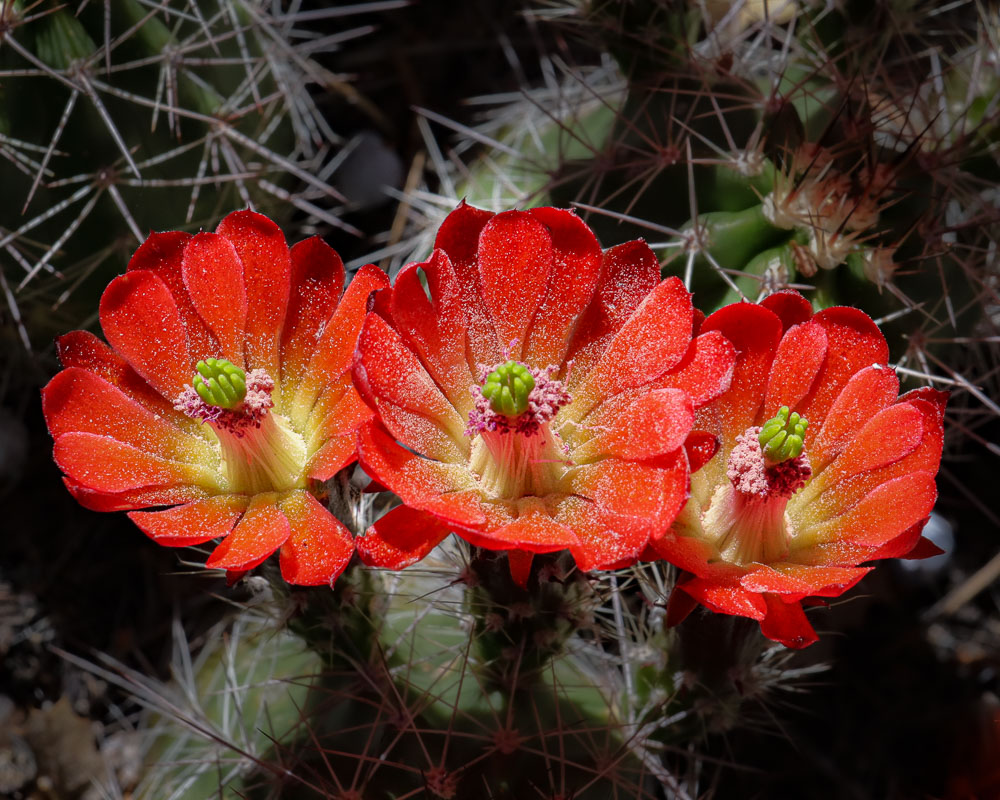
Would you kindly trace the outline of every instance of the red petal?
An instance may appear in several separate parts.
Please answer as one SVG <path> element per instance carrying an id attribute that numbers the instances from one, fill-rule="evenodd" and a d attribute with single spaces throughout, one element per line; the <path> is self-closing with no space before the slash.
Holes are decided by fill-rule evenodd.
<path id="1" fill-rule="evenodd" d="M 212 454 L 206 442 L 185 433 L 172 422 L 158 416 L 97 375 L 81 368 L 71 367 L 57 374 L 42 392 L 43 412 L 53 438 L 75 431 L 114 438 L 124 443 L 167 459 L 185 461 L 211 458 Z"/>
<path id="2" fill-rule="evenodd" d="M 363 562 L 369 566 L 398 570 L 419 562 L 451 532 L 446 524 L 431 514 L 404 506 L 399 506 L 383 516 L 362 535 L 356 539 L 357 550 Z"/>
<path id="3" fill-rule="evenodd" d="M 248 498 L 240 495 L 220 495 L 164 510 L 151 512 L 132 511 L 127 515 L 145 534 L 162 545 L 176 547 L 200 544 L 213 539 L 226 536 L 231 532 L 248 505 Z"/>
<path id="4" fill-rule="evenodd" d="M 921 559 L 938 555 L 945 552 L 921 535 L 922 531 L 928 520 L 926 518 L 917 522 L 901 534 L 880 547 L 872 551 L 859 560 L 873 560 L 897 557 L 911 559 Z"/>
<path id="5" fill-rule="evenodd" d="M 827 358 L 809 396 L 799 404 L 798 411 L 814 426 L 822 426 L 833 402 L 853 375 L 872 364 L 886 365 L 888 357 L 888 347 L 882 333 L 869 317 L 857 309 L 842 307 L 833 307 L 819 313 L 812 319 L 826 330 L 828 342 Z"/>
<path id="6" fill-rule="evenodd" d="M 679 587 L 711 610 L 720 613 L 747 617 L 760 621 L 764 619 L 768 608 L 763 597 L 758 593 L 750 592 L 735 584 L 720 584 L 708 579 L 694 577 Z"/>
<path id="7" fill-rule="evenodd" d="M 376 314 L 369 314 L 358 340 L 358 360 L 355 365 L 354 377 L 365 393 L 375 399 L 378 412 L 386 426 L 402 443 L 421 454 L 439 461 L 455 462 L 467 460 L 470 440 L 464 434 L 464 422 L 395 330 Z"/>
<path id="8" fill-rule="evenodd" d="M 664 623 L 665 627 L 672 628 L 683 622 L 698 605 L 698 601 L 684 590 L 679 582 L 671 591 L 667 605 Z"/>
<path id="9" fill-rule="evenodd" d="M 454 268 L 462 298 L 461 303 L 467 317 L 469 344 L 473 363 L 493 364 L 500 358 L 500 347 L 493 324 L 484 304 L 480 274 L 477 263 L 477 257 L 480 234 L 485 226 L 495 215 L 491 212 L 475 208 L 462 201 L 458 208 L 449 215 L 440 226 L 435 242 L 435 249 L 441 249 L 447 254 Z"/>
<path id="10" fill-rule="evenodd" d="M 691 473 L 697 472 L 703 466 L 714 457 L 719 447 L 718 437 L 699 431 L 692 431 L 687 438 L 684 445 L 689 464 L 689 469 Z"/>
<path id="11" fill-rule="evenodd" d="M 919 472 L 900 476 L 880 485 L 842 515 L 826 521 L 809 531 L 809 536 L 819 541 L 829 541 L 840 538 L 862 545 L 877 546 L 886 543 L 929 514 L 937 497 L 933 473 Z"/>
<path id="12" fill-rule="evenodd" d="M 478 262 L 484 304 L 491 317 L 501 345 L 505 347 L 513 342 L 517 342 L 510 357 L 521 361 L 530 328 L 545 292 L 554 259 L 552 238 L 545 226 L 527 212 L 509 211 L 494 216 L 484 227 L 479 235 Z"/>
<path id="13" fill-rule="evenodd" d="M 644 241 L 635 240 L 604 251 L 601 271 L 593 301 L 580 318 L 567 354 L 575 363 L 570 379 L 570 392 L 574 390 L 576 383 L 585 376 L 599 359 L 612 335 L 626 322 L 645 297 L 656 288 L 660 281 L 659 260 Z"/>
<path id="14" fill-rule="evenodd" d="M 368 301 L 372 293 L 388 288 L 388 279 L 383 271 L 371 265 L 365 265 L 355 274 L 334 313 L 327 321 L 317 341 L 309 342 L 303 341 L 301 346 L 312 349 L 312 356 L 296 390 L 293 412 L 293 419 L 302 427 L 324 387 L 346 373 L 352 366 L 358 339 L 367 311 Z"/>
<path id="15" fill-rule="evenodd" d="M 534 554 L 520 550 L 508 550 L 508 563 L 512 578 L 517 585 L 526 590 L 530 575 Z"/>
<path id="16" fill-rule="evenodd" d="M 719 555 L 716 547 L 696 536 L 677 535 L 672 531 L 668 531 L 663 537 L 650 543 L 651 548 L 658 557 L 665 559 L 680 569 L 698 576 L 720 575 L 724 566 L 733 579 L 728 582 L 738 581 L 745 570 L 735 567 L 731 568 L 718 561 Z"/>
<path id="17" fill-rule="evenodd" d="M 650 531 L 642 526 L 625 524 L 616 526 L 595 502 L 584 498 L 571 496 L 560 502 L 556 517 L 575 532 L 581 542 L 570 550 L 579 569 L 586 571 L 611 568 L 623 561 L 635 559 L 644 549 L 649 541 Z"/>
<path id="18" fill-rule="evenodd" d="M 625 399 L 621 402 L 608 401 L 585 420 L 585 425 L 592 426 L 598 432 L 587 441 L 572 451 L 575 463 L 585 463 L 606 454 L 628 460 L 643 460 L 670 453 L 683 445 L 694 421 L 694 411 L 690 400 L 685 393 L 677 389 L 658 389 Z"/>
<path id="19" fill-rule="evenodd" d="M 466 359 L 466 331 L 467 325 L 460 298 L 460 292 L 453 268 L 444 251 L 436 250 L 427 263 L 407 265 L 398 275 L 392 293 L 392 317 L 397 329 L 408 345 L 420 358 L 421 362 L 460 414 L 465 416 L 472 407 L 470 387 L 474 379 Z M 426 278 L 430 293 L 428 297 L 420 278 L 421 272 Z"/>
<path id="20" fill-rule="evenodd" d="M 128 271 L 147 270 L 154 272 L 166 284 L 176 304 L 186 333 L 189 357 L 192 364 L 212 354 L 220 353 L 219 343 L 208 329 L 196 310 L 183 281 L 182 270 L 183 249 L 193 236 L 186 232 L 172 231 L 151 234 L 135 253 L 129 263 Z"/>
<path id="21" fill-rule="evenodd" d="M 86 509 L 103 512 L 127 510 L 159 506 L 173 505 L 208 498 L 208 493 L 204 488 L 194 486 L 160 487 L 147 487 L 115 493 L 109 493 L 91 489 L 75 484 L 70 478 L 63 478 L 64 483 L 72 496 Z"/>
<path id="22" fill-rule="evenodd" d="M 822 471 L 847 445 L 868 420 L 893 403 L 897 397 L 899 384 L 894 370 L 879 366 L 871 366 L 860 371 L 851 378 L 834 401 L 823 425 L 808 448 L 809 460 L 814 473 Z"/>
<path id="23" fill-rule="evenodd" d="M 463 531 L 461 535 L 480 547 L 497 550 L 505 550 L 513 547 L 536 553 L 552 552 L 576 546 L 580 541 L 573 529 L 558 519 L 553 519 L 538 498 L 525 498 L 517 503 L 517 516 L 511 520 L 506 512 L 497 514 L 494 519 L 487 519 L 487 525 L 473 532 Z M 502 519 L 504 524 L 496 525 Z M 494 506 L 494 512 L 500 510 Z"/>
<path id="24" fill-rule="evenodd" d="M 811 322 L 801 324 L 788 329 L 777 348 L 768 378 L 764 411 L 761 422 L 774 416 L 783 405 L 795 410 L 797 405 L 810 391 L 827 355 L 827 336 L 822 326 Z"/>
<path id="25" fill-rule="evenodd" d="M 761 301 L 760 305 L 778 316 L 782 323 L 782 330 L 786 331 L 793 326 L 809 320 L 813 314 L 812 306 L 806 298 L 794 291 L 779 291 L 769 295 Z"/>
<path id="26" fill-rule="evenodd" d="M 319 237 L 312 237 L 294 245 L 290 250 L 291 270 L 289 303 L 281 337 L 281 361 L 283 390 L 290 394 L 303 375 L 320 333 L 336 309 L 343 290 L 345 271 L 340 256 Z"/>
<path id="27" fill-rule="evenodd" d="M 554 259 L 547 292 L 531 327 L 526 355 L 527 362 L 542 368 L 563 363 L 572 332 L 581 314 L 593 296 L 602 269 L 602 254 L 599 243 L 590 228 L 572 211 L 550 208 L 535 208 L 527 213 L 547 227 L 552 240 Z"/>
<path id="28" fill-rule="evenodd" d="M 748 303 L 737 303 L 725 307 L 709 316 L 702 327 L 703 334 L 712 330 L 720 331 L 736 348 L 737 356 L 730 388 L 715 402 L 723 443 L 735 442 L 735 438 L 756 423 L 764 400 L 767 377 L 782 334 L 781 322 L 777 316 L 761 306 Z"/>
<path id="29" fill-rule="evenodd" d="M 244 343 L 246 336 L 247 303 L 242 264 L 232 243 L 218 234 L 203 232 L 192 238 L 185 247 L 182 260 L 182 273 L 185 287 L 201 319 L 219 342 L 223 356 L 241 368 L 245 366 Z"/>
<path id="30" fill-rule="evenodd" d="M 690 344 L 693 312 L 689 293 L 678 278 L 669 278 L 658 285 L 643 301 L 614 337 L 574 398 L 574 405 L 585 411 L 601 400 L 628 389 L 648 384 L 676 366 L 687 352 Z"/>
<path id="31" fill-rule="evenodd" d="M 899 402 L 907 402 L 911 400 L 921 400 L 929 404 L 937 413 L 937 419 L 942 424 L 947 402 L 950 392 L 936 390 L 930 387 L 922 387 L 908 392 L 899 398 Z"/>
<path id="32" fill-rule="evenodd" d="M 291 530 L 290 535 L 281 547 L 280 558 L 281 574 L 287 583 L 299 585 L 331 585 L 347 566 L 354 552 L 354 541 L 349 531 L 307 491 L 294 491 L 280 502 L 280 509 L 286 518 Z"/>
<path id="33" fill-rule="evenodd" d="M 718 397 L 729 388 L 732 379 L 736 358 L 736 351 L 730 341 L 717 331 L 711 331 L 695 338 L 681 362 L 667 373 L 655 381 L 653 385 L 660 388 L 679 388 L 689 395 L 695 408 L 700 408 Z"/>
<path id="34" fill-rule="evenodd" d="M 628 530 L 632 527 L 638 537 L 659 538 L 669 527 L 686 501 L 688 492 L 687 460 L 682 451 L 664 459 L 661 466 L 624 461 L 612 458 L 578 468 L 570 478 L 573 494 L 594 500 L 606 526 L 614 530 Z"/>
<path id="35" fill-rule="evenodd" d="M 94 335 L 85 331 L 73 331 L 57 339 L 57 350 L 60 361 L 65 368 L 78 367 L 94 373 L 120 389 L 137 402 L 163 416 L 170 416 L 174 411 L 172 401 L 168 401 L 135 372 L 122 357 Z M 199 423 L 177 416 L 178 424 L 188 428 L 195 428 Z"/>
<path id="36" fill-rule="evenodd" d="M 330 437 L 310 459 L 305 471 L 307 476 L 313 480 L 324 481 L 329 480 L 339 471 L 357 459 L 357 437 L 355 433 Z"/>
<path id="37" fill-rule="evenodd" d="M 872 471 L 900 460 L 915 450 L 924 438 L 925 433 L 922 412 L 912 405 L 904 403 L 885 408 L 869 418 L 862 428 L 841 453 L 822 474 L 823 484 L 831 486 L 859 474 Z"/>
<path id="38" fill-rule="evenodd" d="M 187 484 L 204 484 L 216 489 L 212 476 L 192 465 L 164 459 L 106 436 L 71 431 L 60 436 L 55 440 L 54 459 L 66 475 L 82 487 L 108 493 L 116 493 L 151 486 L 177 486 Z"/>
<path id="39" fill-rule="evenodd" d="M 289 298 L 291 263 L 287 242 L 279 227 L 267 217 L 249 210 L 240 210 L 226 216 L 215 231 L 230 241 L 242 265 L 247 307 L 246 318 L 246 361 L 248 369 L 263 368 L 273 377 L 278 375 L 279 351 L 279 338 Z"/>
<path id="40" fill-rule="evenodd" d="M 761 622 L 761 630 L 764 636 L 791 648 L 800 649 L 818 641 L 818 637 L 809 622 L 799 602 L 785 603 L 776 595 L 764 594 L 767 608 L 767 615 Z"/>
<path id="41" fill-rule="evenodd" d="M 173 298 L 164 282 L 151 271 L 133 271 L 113 279 L 102 296 L 100 303 L 100 320 L 108 341 L 150 385 L 171 401 L 177 398 L 191 379 L 194 368 L 189 358 L 184 326 Z"/>
<path id="42" fill-rule="evenodd" d="M 276 505 L 277 495 L 270 493 L 254 496 L 249 507 L 240 521 L 233 530 L 215 549 L 206 562 L 207 568 L 224 568 L 230 570 L 247 570 L 261 563 L 288 539 L 291 534 L 289 521 Z"/>
<path id="43" fill-rule="evenodd" d="M 358 452 L 366 472 L 396 493 L 408 505 L 435 513 L 459 525 L 473 527 L 483 524 L 486 519 L 477 497 L 469 493 L 476 488 L 467 470 L 422 458 L 400 446 L 373 421 L 363 426 L 359 433 Z"/>

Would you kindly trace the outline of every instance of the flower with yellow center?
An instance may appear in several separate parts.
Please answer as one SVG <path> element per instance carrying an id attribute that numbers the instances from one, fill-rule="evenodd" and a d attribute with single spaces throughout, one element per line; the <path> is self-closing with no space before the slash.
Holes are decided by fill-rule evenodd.
<path id="1" fill-rule="evenodd" d="M 696 428 L 716 438 L 718 451 L 692 479 L 690 499 L 666 536 L 652 542 L 645 556 L 665 558 L 684 570 L 668 607 L 668 622 L 678 623 L 698 602 L 717 612 L 758 619 L 766 637 L 800 648 L 817 639 L 802 609 L 803 599 L 839 596 L 872 569 L 863 563 L 889 557 L 922 558 L 936 551 L 920 534 L 936 499 L 935 477 L 941 457 L 945 393 L 920 388 L 898 398 L 899 382 L 887 364 L 888 346 L 874 322 L 857 309 L 837 307 L 813 314 L 809 302 L 794 292 L 779 292 L 759 304 L 741 303 L 728 306 L 707 318 L 701 330 L 722 332 L 739 352 L 730 389 L 699 411 Z"/>
<path id="2" fill-rule="evenodd" d="M 86 507 L 97 510 L 168 508 L 130 511 L 130 519 L 161 545 L 184 546 L 222 539 L 206 563 L 237 576 L 279 550 L 282 575 L 292 584 L 330 584 L 346 566 L 354 550 L 351 533 L 322 506 L 323 482 L 356 458 L 356 431 L 371 415 L 354 390 L 349 369 L 370 293 L 388 285 L 385 275 L 374 267 L 363 268 L 343 293 L 344 269 L 339 257 L 317 237 L 288 248 L 281 231 L 269 219 L 247 210 L 227 215 L 214 233 L 153 233 L 135 253 L 125 274 L 113 280 L 102 297 L 99 316 L 108 344 L 81 330 L 60 338 L 59 355 L 65 368 L 43 390 L 43 408 L 68 489 Z"/>
<path id="3" fill-rule="evenodd" d="M 688 438 L 696 410 L 718 395 L 728 383 L 734 358 L 732 346 L 718 332 L 693 337 L 696 320 L 689 294 L 677 279 L 660 280 L 658 260 L 644 242 L 631 242 L 603 252 L 590 229 L 572 212 L 549 208 L 493 214 L 463 204 L 442 224 L 431 259 L 405 268 L 363 325 L 354 374 L 357 387 L 380 418 L 361 428 L 358 457 L 377 482 L 398 494 L 405 504 L 379 519 L 357 543 L 366 563 L 395 569 L 416 562 L 452 530 L 479 547 L 508 551 L 518 580 L 524 579 L 533 554 L 569 549 L 582 569 L 604 568 L 635 559 L 651 539 L 662 536 L 687 498 L 690 468 Z"/>

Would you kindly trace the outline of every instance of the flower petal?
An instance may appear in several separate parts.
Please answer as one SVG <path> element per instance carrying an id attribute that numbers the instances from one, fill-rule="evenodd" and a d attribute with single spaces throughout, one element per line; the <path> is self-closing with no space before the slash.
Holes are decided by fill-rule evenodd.
<path id="1" fill-rule="evenodd" d="M 659 388 L 679 388 L 689 395 L 695 409 L 700 408 L 718 397 L 729 388 L 732 379 L 736 358 L 736 352 L 733 344 L 718 331 L 710 331 L 693 339 L 687 353 L 676 366 L 654 382 L 653 386 Z"/>
<path id="2" fill-rule="evenodd" d="M 289 521 L 276 505 L 278 497 L 274 492 L 254 496 L 246 512 L 234 529 L 215 549 L 206 562 L 207 568 L 224 568 L 230 570 L 248 570 L 264 561 L 290 537 L 291 531 Z"/>
<path id="3" fill-rule="evenodd" d="M 184 432 L 170 420 L 161 418 L 101 377 L 85 369 L 70 367 L 57 374 L 44 389 L 42 394 L 43 410 L 51 435 L 55 438 L 73 431 L 106 436 L 169 460 L 192 461 L 213 459 L 212 452 L 207 442 Z"/>
<path id="4" fill-rule="evenodd" d="M 330 437 L 310 459 L 304 472 L 311 480 L 326 481 L 333 477 L 336 473 L 356 460 L 357 436 L 353 433 Z"/>
<path id="5" fill-rule="evenodd" d="M 118 511 L 179 504 L 208 498 L 209 494 L 203 487 L 186 485 L 167 487 L 154 486 L 114 493 L 110 493 L 87 488 L 75 483 L 71 479 L 63 477 L 63 481 L 71 495 L 85 508 L 95 511 Z"/>
<path id="6" fill-rule="evenodd" d="M 617 531 L 634 527 L 637 537 L 660 538 L 674 520 L 686 501 L 688 490 L 688 475 L 686 458 L 682 450 L 654 462 L 638 463 L 611 458 L 570 471 L 565 479 L 571 487 L 568 492 L 594 501 L 606 526 Z"/>
<path id="7" fill-rule="evenodd" d="M 90 433 L 68 432 L 55 439 L 54 457 L 60 468 L 73 482 L 85 488 L 113 493 L 154 486 L 180 486 L 186 484 L 195 484 L 218 490 L 214 474 L 193 465 L 165 459 L 112 438 Z"/>
<path id="8" fill-rule="evenodd" d="M 594 501 L 582 497 L 570 496 L 559 503 L 557 517 L 575 532 L 580 544 L 569 549 L 579 569 L 589 571 L 609 568 L 627 559 L 633 559 L 639 555 L 649 542 L 650 531 L 640 526 L 630 525 L 614 525 Z"/>
<path id="9" fill-rule="evenodd" d="M 407 505 L 434 513 L 455 524 L 468 527 L 478 526 L 486 522 L 476 491 L 476 486 L 466 469 L 425 459 L 401 447 L 374 421 L 362 427 L 359 433 L 358 453 L 366 472 L 398 495 Z"/>
<path id="10" fill-rule="evenodd" d="M 798 292 L 787 290 L 772 293 L 762 300 L 760 305 L 773 313 L 781 320 L 782 330 L 786 331 L 793 326 L 808 321 L 814 314 L 810 302 Z"/>
<path id="11" fill-rule="evenodd" d="M 460 415 L 466 416 L 473 406 L 470 388 L 474 378 L 466 359 L 466 320 L 461 303 L 460 290 L 451 264 L 446 253 L 437 249 L 426 263 L 408 265 L 398 274 L 392 293 L 392 315 L 395 326 L 408 345 L 419 357 L 422 364 Z M 425 276 L 430 292 L 429 299 L 421 281 L 421 273 Z"/>
<path id="12" fill-rule="evenodd" d="M 822 542 L 840 538 L 863 545 L 875 546 L 884 544 L 905 531 L 912 525 L 929 515 L 937 496 L 933 473 L 919 472 L 902 475 L 880 485 L 841 515 L 825 521 L 803 532 L 811 541 Z"/>
<path id="13" fill-rule="evenodd" d="M 242 264 L 232 243 L 226 238 L 214 233 L 202 232 L 188 241 L 183 252 L 181 267 L 185 287 L 200 317 L 220 344 L 222 356 L 241 368 L 245 367 L 244 344 L 246 335 L 247 303 Z"/>
<path id="14" fill-rule="evenodd" d="M 154 273 L 142 270 L 129 272 L 112 280 L 102 296 L 100 303 L 100 320 L 109 344 L 127 360 L 131 367 L 162 395 L 172 401 L 177 398 L 191 379 L 194 370 L 189 358 L 185 331 L 176 303 L 165 283 Z"/>
<path id="15" fill-rule="evenodd" d="M 505 550 L 512 547 L 535 553 L 553 552 L 578 545 L 580 541 L 574 530 L 559 519 L 552 516 L 539 498 L 525 497 L 514 503 L 499 503 L 484 504 L 486 525 L 474 531 L 465 531 L 460 534 L 477 546 L 493 550 Z"/>
<path id="16" fill-rule="evenodd" d="M 572 393 L 578 384 L 596 364 L 613 334 L 621 328 L 646 296 L 650 294 L 660 282 L 660 269 L 657 257 L 644 241 L 634 240 L 604 251 L 600 275 L 593 300 L 578 322 L 567 355 L 575 363 L 569 378 L 569 388 Z"/>
<path id="17" fill-rule="evenodd" d="M 814 322 L 823 326 L 827 335 L 828 346 L 827 357 L 810 393 L 799 405 L 797 411 L 814 426 L 823 426 L 827 414 L 836 398 L 853 375 L 872 364 L 886 365 L 888 357 L 888 347 L 882 333 L 869 317 L 857 309 L 844 307 L 833 307 L 820 312 L 813 318 Z"/>
<path id="18" fill-rule="evenodd" d="M 883 409 L 867 420 L 861 429 L 840 454 L 824 471 L 821 477 L 823 486 L 832 486 L 864 472 L 870 472 L 903 459 L 918 447 L 925 435 L 924 418 L 920 410 L 911 404 L 901 403 Z"/>
<path id="19" fill-rule="evenodd" d="M 396 331 L 377 314 L 369 314 L 358 339 L 358 357 L 354 372 L 356 381 L 366 396 L 372 397 L 383 422 L 402 443 L 421 454 L 439 461 L 453 462 L 466 461 L 469 451 L 469 439 L 464 434 L 464 422 Z"/>
<path id="20" fill-rule="evenodd" d="M 808 447 L 810 464 L 815 474 L 819 473 L 837 456 L 841 453 L 864 425 L 881 411 L 894 403 L 898 394 L 899 382 L 894 370 L 874 364 L 853 375 L 834 401 L 820 430 Z"/>
<path id="21" fill-rule="evenodd" d="M 140 246 L 128 263 L 128 271 L 147 270 L 154 272 L 166 285 L 174 299 L 186 333 L 189 357 L 192 366 L 208 355 L 221 352 L 218 341 L 209 330 L 199 315 L 185 287 L 182 272 L 183 247 L 192 239 L 192 234 L 176 231 L 151 233 Z"/>
<path id="22" fill-rule="evenodd" d="M 670 278 L 663 281 L 642 301 L 637 309 L 610 341 L 600 359 L 574 395 L 573 415 L 585 413 L 602 400 L 628 389 L 648 384 L 678 364 L 689 349 L 692 329 L 693 311 L 689 293 L 678 278 Z"/>
<path id="23" fill-rule="evenodd" d="M 289 303 L 281 337 L 281 380 L 284 394 L 291 396 L 297 383 L 302 379 L 320 334 L 336 309 L 343 291 L 345 272 L 343 263 L 338 254 L 317 236 L 295 244 L 290 250 L 291 270 Z"/>
<path id="24" fill-rule="evenodd" d="M 447 524 L 432 514 L 405 506 L 399 506 L 381 517 L 356 541 L 357 550 L 363 562 L 369 566 L 398 570 L 419 562 L 451 532 Z"/>
<path id="25" fill-rule="evenodd" d="M 711 610 L 720 613 L 742 616 L 762 621 L 768 613 L 768 605 L 761 594 L 745 590 L 737 584 L 723 584 L 710 580 L 695 577 L 677 586 Z"/>
<path id="26" fill-rule="evenodd" d="M 355 274 L 334 313 L 325 323 L 317 338 L 311 345 L 312 355 L 296 389 L 292 412 L 293 422 L 301 429 L 306 426 L 306 421 L 318 397 L 325 386 L 348 371 L 353 363 L 359 334 L 367 312 L 368 302 L 372 293 L 388 288 L 388 279 L 383 271 L 372 265 L 365 265 Z"/>
<path id="27" fill-rule="evenodd" d="M 763 597 L 766 603 L 766 615 L 761 622 L 761 630 L 764 636 L 792 648 L 801 649 L 817 641 L 818 637 L 808 620 L 799 602 L 785 603 L 780 597 L 766 593 Z"/>
<path id="28" fill-rule="evenodd" d="M 243 281 L 246 293 L 246 363 L 248 369 L 263 368 L 273 377 L 278 375 L 280 335 L 289 298 L 291 263 L 287 242 L 279 227 L 267 217 L 249 210 L 240 210 L 227 215 L 216 228 L 216 233 L 224 237 L 232 244 L 243 267 Z"/>
<path id="29" fill-rule="evenodd" d="M 349 563 L 355 550 L 353 538 L 345 526 L 341 523 L 307 491 L 295 491 L 283 498 L 278 505 L 290 528 L 290 535 L 281 547 L 280 556 L 280 566 L 282 577 L 290 584 L 311 586 L 318 585 L 332 585 Z"/>
<path id="30" fill-rule="evenodd" d="M 493 364 L 500 358 L 501 346 L 483 299 L 481 276 L 477 264 L 477 257 L 480 234 L 485 226 L 495 215 L 491 212 L 475 208 L 467 204 L 463 200 L 457 209 L 449 214 L 438 231 L 434 247 L 443 250 L 448 256 L 453 266 L 461 295 L 461 304 L 467 315 L 469 345 L 473 363 Z"/>
<path id="31" fill-rule="evenodd" d="M 508 551 L 508 563 L 512 579 L 521 589 L 526 589 L 531 572 L 531 568 L 534 557 L 533 553 L 520 550 L 514 549 Z"/>
<path id="32" fill-rule="evenodd" d="M 694 473 L 711 460 L 719 449 L 719 441 L 717 436 L 700 431 L 692 431 L 688 436 L 684 444 L 686 454 L 688 459 L 690 472 Z"/>
<path id="33" fill-rule="evenodd" d="M 199 544 L 230 534 L 247 507 L 249 501 L 245 496 L 226 494 L 192 502 L 169 509 L 151 512 L 133 511 L 127 515 L 144 533 L 158 543 L 165 546 L 180 547 Z"/>
<path id="34" fill-rule="evenodd" d="M 527 212 L 546 227 L 551 237 L 554 257 L 546 293 L 531 327 L 525 355 L 526 362 L 543 369 L 550 365 L 558 365 L 563 362 L 572 332 L 581 314 L 593 296 L 602 269 L 602 253 L 599 243 L 591 230 L 573 211 L 551 208 L 536 208 Z"/>
<path id="35" fill-rule="evenodd" d="M 827 355 L 827 336 L 823 326 L 810 322 L 794 326 L 786 331 L 776 351 L 768 377 L 765 400 L 761 423 L 774 416 L 783 405 L 793 410 L 811 389 Z"/>
<path id="36" fill-rule="evenodd" d="M 505 347 L 516 342 L 509 356 L 516 360 L 522 360 L 530 328 L 545 292 L 554 261 L 552 237 L 544 225 L 527 212 L 509 211 L 498 214 L 488 221 L 480 233 L 477 257 L 484 303 L 491 318 L 501 345 Z"/>
<path id="37" fill-rule="evenodd" d="M 679 389 L 658 389 L 625 398 L 619 403 L 614 399 L 602 405 L 585 420 L 585 425 L 596 429 L 597 433 L 584 443 L 573 450 L 573 458 L 576 463 L 584 463 L 608 455 L 628 460 L 644 460 L 669 453 L 683 446 L 694 421 L 694 409 L 688 396 Z"/>
<path id="38" fill-rule="evenodd" d="M 730 340 L 736 349 L 737 355 L 730 387 L 713 405 L 722 437 L 724 458 L 728 453 L 737 436 L 756 423 L 764 400 L 766 383 L 775 351 L 781 339 L 782 331 L 780 319 L 763 307 L 748 303 L 736 303 L 723 308 L 708 317 L 702 327 L 702 334 L 716 330 Z"/>

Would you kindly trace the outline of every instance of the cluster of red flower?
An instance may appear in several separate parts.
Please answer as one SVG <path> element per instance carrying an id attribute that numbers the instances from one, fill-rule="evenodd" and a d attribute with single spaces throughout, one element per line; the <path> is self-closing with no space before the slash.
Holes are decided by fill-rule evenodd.
<path id="1" fill-rule="evenodd" d="M 800 647 L 816 639 L 801 607 L 805 599 L 838 596 L 870 570 L 862 563 L 893 556 L 921 557 L 935 549 L 919 535 L 935 500 L 945 394 L 926 388 L 900 396 L 884 338 L 871 319 L 853 308 L 831 308 L 814 315 L 806 299 L 790 291 L 726 307 L 704 319 L 679 279 L 661 280 L 656 256 L 641 240 L 602 251 L 592 232 L 573 212 L 548 208 L 492 214 L 463 204 L 444 221 L 429 261 L 406 266 L 392 286 L 380 270 L 365 266 L 343 291 L 344 267 L 336 254 L 316 237 L 289 248 L 273 222 L 248 210 L 229 215 L 213 234 L 153 233 L 102 297 L 100 318 L 109 347 L 89 333 L 73 332 L 58 342 L 64 369 L 44 388 L 44 410 L 67 487 L 88 509 L 125 510 L 142 530 L 163 545 L 181 546 L 221 539 L 206 563 L 239 576 L 279 549 L 282 574 L 291 584 L 332 584 L 356 551 L 367 564 L 396 570 L 417 562 L 451 532 L 482 548 L 508 551 L 515 579 L 526 582 L 533 554 L 568 549 L 581 569 L 610 569 L 647 559 L 667 559 L 682 571 L 667 616 L 677 622 L 699 602 L 716 611 L 758 619 L 767 637 Z M 357 458 L 374 482 L 403 501 L 356 539 L 315 498 L 323 482 Z"/>

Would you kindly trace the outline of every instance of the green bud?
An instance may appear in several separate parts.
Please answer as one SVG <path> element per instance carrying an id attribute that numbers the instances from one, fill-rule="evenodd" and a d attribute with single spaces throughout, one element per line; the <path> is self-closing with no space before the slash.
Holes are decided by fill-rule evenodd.
<path id="1" fill-rule="evenodd" d="M 758 437 L 762 450 L 767 461 L 771 464 L 777 464 L 796 458 L 802 453 L 804 442 L 804 436 L 808 426 L 808 421 L 797 413 L 789 413 L 788 406 L 783 406 L 778 412 L 776 416 L 769 420 L 763 425 Z"/>
<path id="2" fill-rule="evenodd" d="M 488 400 L 494 412 L 510 417 L 518 416 L 528 410 L 528 398 L 535 385 L 534 378 L 526 367 L 516 361 L 508 361 L 492 372 L 487 378 L 482 388 L 482 394 Z"/>
<path id="3" fill-rule="evenodd" d="M 232 409 L 239 405 L 246 396 L 245 372 L 227 360 L 221 359 L 209 358 L 196 364 L 197 372 L 192 381 L 192 386 L 205 403 L 221 408 Z"/>

